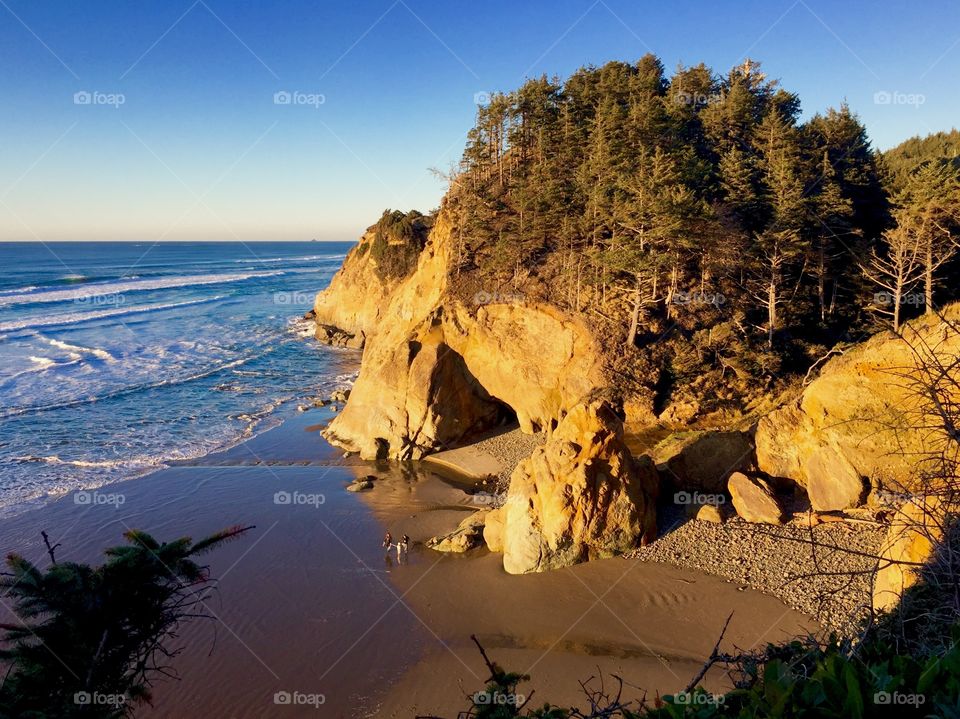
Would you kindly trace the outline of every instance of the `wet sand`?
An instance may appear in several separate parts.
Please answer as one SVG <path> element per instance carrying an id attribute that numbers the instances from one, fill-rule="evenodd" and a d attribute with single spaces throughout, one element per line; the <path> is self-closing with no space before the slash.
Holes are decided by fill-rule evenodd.
<path id="1" fill-rule="evenodd" d="M 503 573 L 499 556 L 480 549 L 463 556 L 436 554 L 419 543 L 452 527 L 477 506 L 475 496 L 421 466 L 376 465 L 342 458 L 315 431 L 331 414 L 318 408 L 227 452 L 97 491 L 123 494 L 123 506 L 76 504 L 72 496 L 0 523 L 0 550 L 21 552 L 45 567 L 41 528 L 62 544 L 58 560 L 97 561 L 103 548 L 120 543 L 120 534 L 133 526 L 168 540 L 185 534 L 196 538 L 234 523 L 256 524 L 255 531 L 209 556 L 212 574 L 219 579 L 219 590 L 207 609 L 215 618 L 188 625 L 177 642 L 184 649 L 174 662 L 181 679 L 156 682 L 154 706 L 138 711 L 142 717 L 380 716 L 455 715 L 464 707 L 464 694 L 481 689 L 487 676 L 468 635 L 477 633 L 493 660 L 534 677 L 522 690 L 536 690 L 536 701 L 577 702 L 577 682 L 601 671 L 620 674 L 636 694 L 674 691 L 686 684 L 715 642 L 727 613 L 736 610 L 724 646 L 746 648 L 814 628 L 811 621 L 770 597 L 709 576 L 666 566 L 622 559 L 600 561 L 552 573 L 517 577 Z M 379 543 L 385 530 L 410 534 L 414 544 L 405 561 L 385 557 Z M 324 695 L 323 706 L 277 706 L 276 692 Z M 323 503 L 277 504 L 276 492 L 323 495 Z M 374 489 L 356 495 L 343 489 L 354 477 L 377 474 Z M 709 686 L 724 687 L 722 676 L 710 675 Z"/>

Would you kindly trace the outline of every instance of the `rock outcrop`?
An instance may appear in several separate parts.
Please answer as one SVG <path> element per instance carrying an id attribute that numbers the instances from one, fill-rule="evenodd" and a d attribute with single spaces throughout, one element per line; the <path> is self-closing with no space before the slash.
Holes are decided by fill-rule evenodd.
<path id="1" fill-rule="evenodd" d="M 918 417 L 924 401 L 918 393 L 918 360 L 932 351 L 947 359 L 960 354 L 960 337 L 935 316 L 918 318 L 904 326 L 901 337 L 886 331 L 830 360 L 797 400 L 760 419 L 756 433 L 757 460 L 759 469 L 771 477 L 791 479 L 806 488 L 814 508 L 821 511 L 842 510 L 862 502 L 868 485 L 910 490 L 916 488 L 921 459 L 935 449 L 940 437 L 929 429 L 930 423 Z M 960 303 L 943 309 L 947 321 L 960 322 Z M 960 402 L 955 387 L 942 387 L 950 402 Z"/>
<path id="2" fill-rule="evenodd" d="M 341 267 L 332 279 L 330 285 L 317 295 L 314 304 L 314 319 L 317 325 L 317 338 L 331 344 L 346 346 L 348 342 L 352 342 L 351 346 L 362 346 L 362 338 L 373 333 L 385 317 L 389 298 L 399 283 L 382 279 L 376 270 L 376 264 L 367 250 L 373 239 L 373 230 L 368 230 L 358 244 L 349 251 Z"/>
<path id="3" fill-rule="evenodd" d="M 366 340 L 361 369 L 347 405 L 323 433 L 330 442 L 367 458 L 417 459 L 430 452 L 440 450 L 515 415 L 526 432 L 549 427 L 590 392 L 604 385 L 600 352 L 588 328 L 551 307 L 506 302 L 469 307 L 449 294 L 448 277 L 451 238 L 449 223 L 441 211 L 414 272 L 392 287 L 380 283 L 373 293 L 385 307 L 375 312 L 369 307 L 343 313 L 337 326 L 364 333 Z M 318 323 L 339 312 L 337 292 L 347 282 L 361 281 L 377 274 L 359 266 L 362 261 L 350 253 L 350 270 L 317 299 L 316 315 Z M 350 302 L 354 291 L 351 284 L 344 301 Z"/>
<path id="4" fill-rule="evenodd" d="M 751 477 L 739 472 L 734 472 L 728 479 L 728 490 L 731 496 L 733 505 L 738 515 L 749 522 L 772 524 L 777 525 L 782 523 L 783 512 L 770 486 L 761 478 Z"/>
<path id="5" fill-rule="evenodd" d="M 930 560 L 935 549 L 944 539 L 945 512 L 943 503 L 936 497 L 920 497 L 907 503 L 895 513 L 880 551 L 880 557 L 873 592 L 873 608 L 878 611 L 889 611 L 898 605 L 905 591 L 918 582 L 922 566 Z"/>
<path id="6" fill-rule="evenodd" d="M 543 447 L 537 448 L 530 457 L 519 464 L 512 475 L 503 517 L 502 541 L 505 571 L 515 574 L 544 571 L 592 559 L 621 554 L 653 539 L 657 530 L 655 502 L 659 479 L 650 458 L 634 459 L 624 443 L 622 421 L 604 401 L 578 405 L 564 417 Z"/>
<path id="7" fill-rule="evenodd" d="M 427 547 L 436 551 L 445 552 L 462 553 L 479 546 L 483 543 L 484 527 L 489 510 L 479 510 L 462 520 L 453 532 L 429 539 L 426 543 Z"/>

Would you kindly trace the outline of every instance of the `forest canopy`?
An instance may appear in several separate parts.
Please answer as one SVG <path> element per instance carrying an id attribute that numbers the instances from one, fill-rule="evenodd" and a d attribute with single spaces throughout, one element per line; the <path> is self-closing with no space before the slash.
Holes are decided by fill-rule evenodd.
<path id="1" fill-rule="evenodd" d="M 668 77 L 659 59 L 649 54 L 634 64 L 615 62 L 581 69 L 565 80 L 532 78 L 513 92 L 494 94 L 481 106 L 444 204 L 452 217 L 457 250 L 454 274 L 464 296 L 509 285 L 512 294 L 551 302 L 585 315 L 628 357 L 670 331 L 697 342 L 696 368 L 735 369 L 739 376 L 777 374 L 792 356 L 804 368 L 816 353 L 887 324 L 896 328 L 907 317 L 956 298 L 955 250 L 960 198 L 955 132 L 890 152 L 888 166 L 870 143 L 863 123 L 846 104 L 801 119 L 801 100 L 749 60 L 721 75 L 703 64 L 679 68 Z M 666 363 L 684 364 L 676 347 Z"/>

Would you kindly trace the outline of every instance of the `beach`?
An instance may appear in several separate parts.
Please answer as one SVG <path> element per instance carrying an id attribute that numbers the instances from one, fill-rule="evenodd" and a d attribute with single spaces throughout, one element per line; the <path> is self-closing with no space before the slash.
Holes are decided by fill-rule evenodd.
<path id="1" fill-rule="evenodd" d="M 476 634 L 494 661 L 533 677 L 522 689 L 560 704 L 578 701 L 578 680 L 615 674 L 624 678 L 626 695 L 651 697 L 684 688 L 711 650 L 729 613 L 734 612 L 723 647 L 745 649 L 817 629 L 817 624 L 771 597 L 706 574 L 622 558 L 598 561 L 544 574 L 513 576 L 503 573 L 499 556 L 482 549 L 463 555 L 439 554 L 421 545 L 431 536 L 450 530 L 478 504 L 464 485 L 427 470 L 424 464 L 376 464 L 345 458 L 317 434 L 333 414 L 329 407 L 308 410 L 232 449 L 97 490 L 100 497 L 122 496 L 122 503 L 77 503 L 74 495 L 5 521 L 0 528 L 0 544 L 45 566 L 46 554 L 39 531 L 48 530 L 60 561 L 96 561 L 104 548 L 120 543 L 123 531 L 140 528 L 165 541 L 185 535 L 196 538 L 232 524 L 257 525 L 244 537 L 215 552 L 208 561 L 218 590 L 205 604 L 210 618 L 184 626 L 175 643 L 183 651 L 171 662 L 180 678 L 159 680 L 154 687 L 154 705 L 137 712 L 144 717 L 374 716 L 455 715 L 465 707 L 465 694 L 482 689 L 486 678 L 482 660 L 469 635 Z M 412 537 L 411 551 L 402 562 L 385 556 L 379 542 L 386 531 Z M 369 474 L 378 477 L 370 491 L 347 493 L 346 484 Z M 706 685 L 717 691 L 729 685 L 718 671 L 707 676 Z M 274 704 L 278 693 L 299 697 L 303 705 Z"/>

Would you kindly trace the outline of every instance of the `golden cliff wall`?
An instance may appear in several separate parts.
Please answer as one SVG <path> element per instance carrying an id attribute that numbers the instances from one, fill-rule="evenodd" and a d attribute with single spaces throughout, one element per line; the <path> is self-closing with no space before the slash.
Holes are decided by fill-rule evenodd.
<path id="1" fill-rule="evenodd" d="M 328 441 L 364 457 L 417 458 L 494 425 L 509 407 L 527 433 L 556 423 L 589 392 L 604 385 L 598 348 L 587 327 L 551 307 L 508 303 L 468 306 L 450 296 L 448 282 L 451 240 L 449 219 L 441 211 L 413 274 L 392 286 L 378 282 L 370 260 L 352 252 L 330 287 L 317 297 L 317 322 L 334 324 L 350 332 L 363 331 L 367 338 L 360 373 L 344 411 L 325 430 Z"/>

